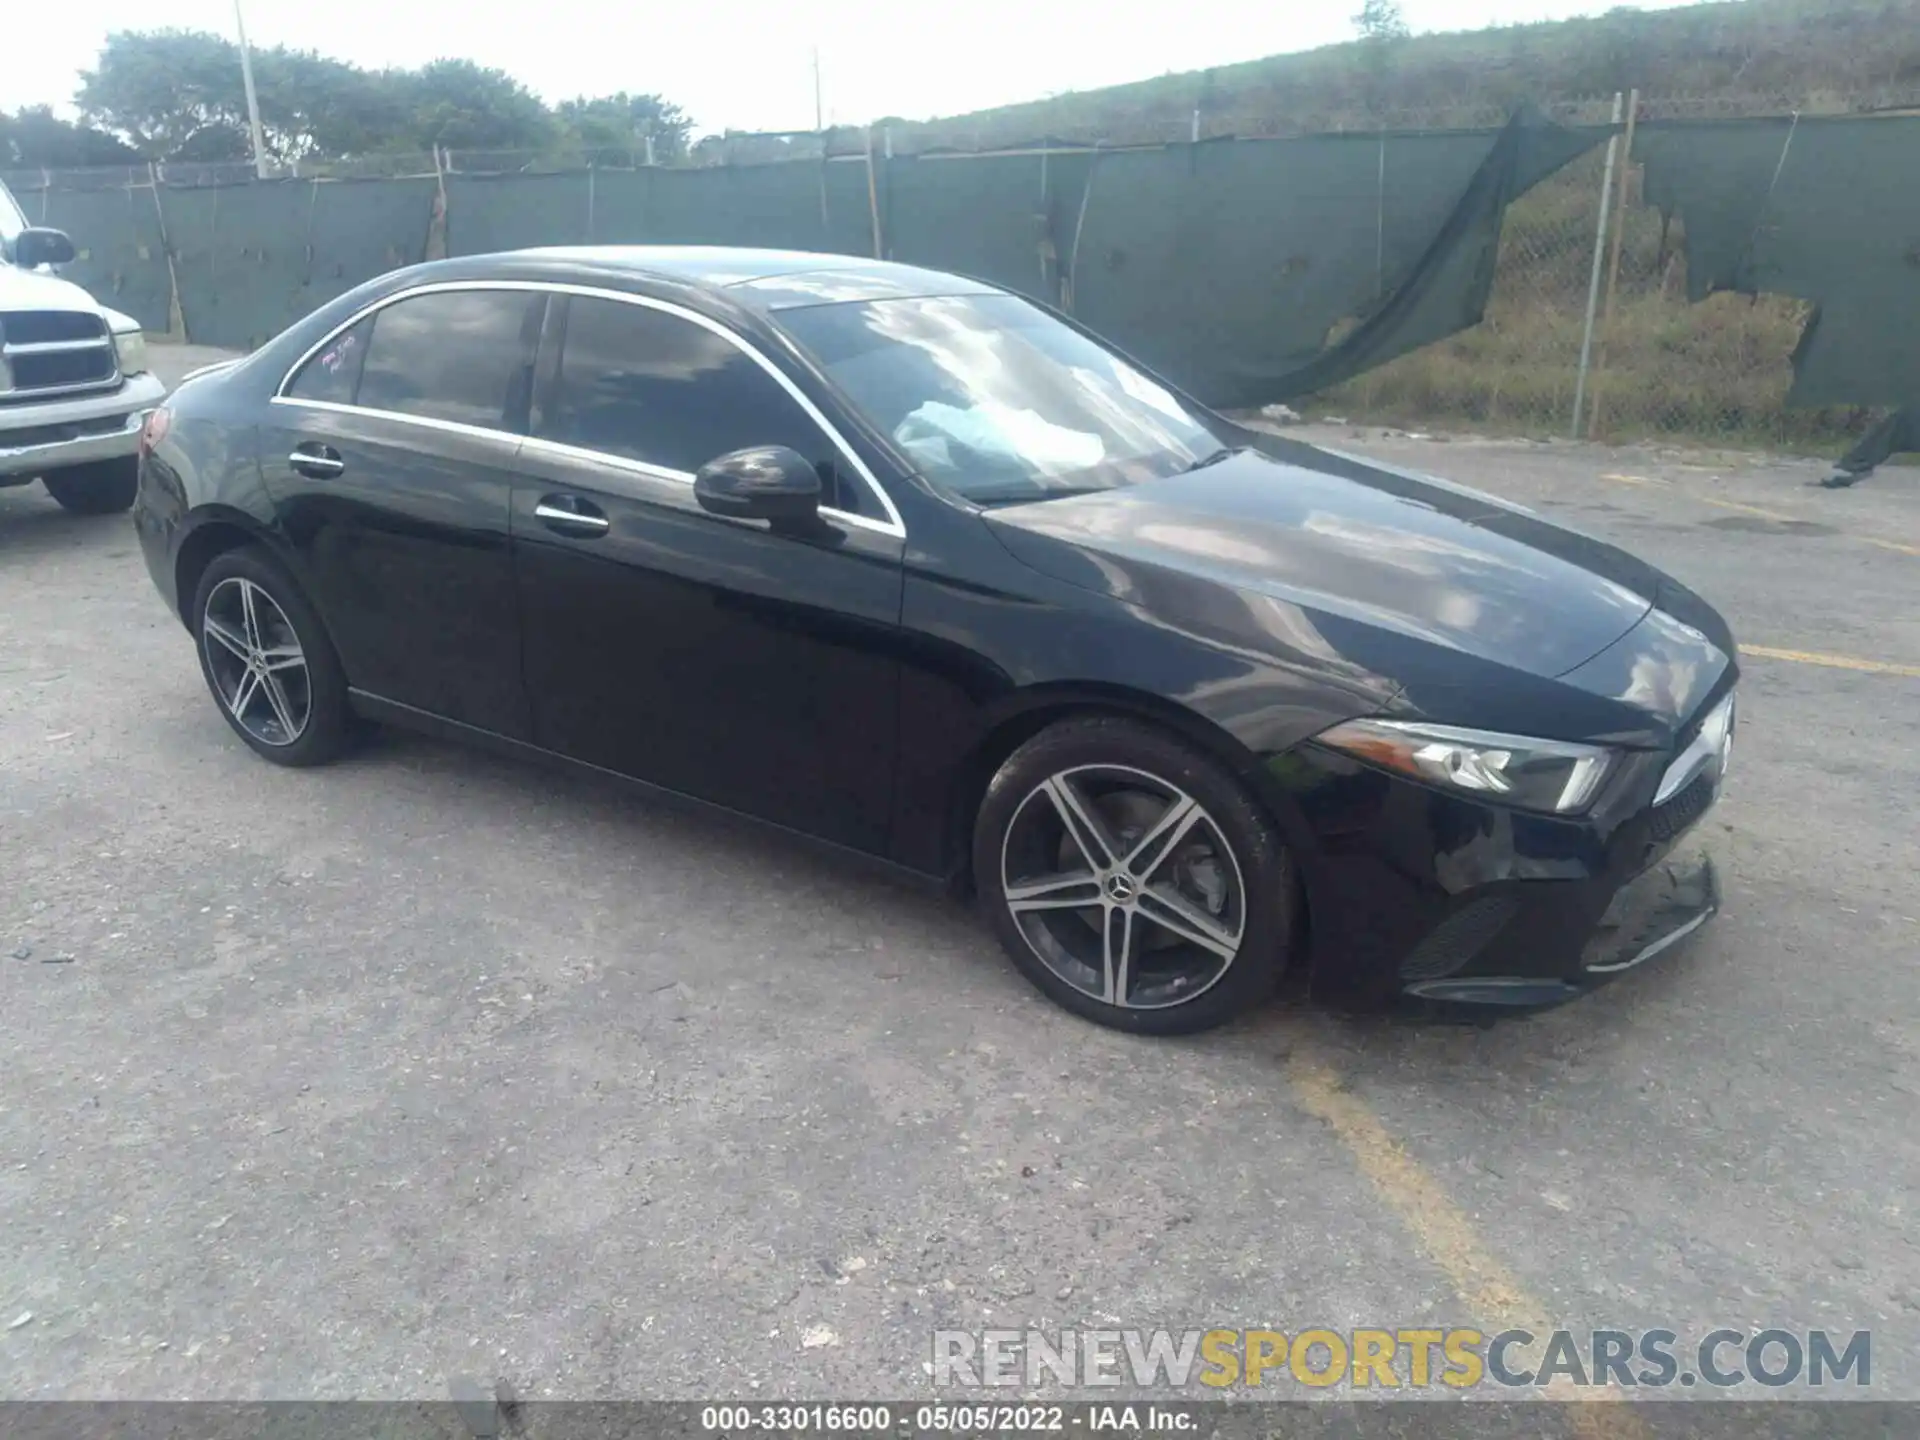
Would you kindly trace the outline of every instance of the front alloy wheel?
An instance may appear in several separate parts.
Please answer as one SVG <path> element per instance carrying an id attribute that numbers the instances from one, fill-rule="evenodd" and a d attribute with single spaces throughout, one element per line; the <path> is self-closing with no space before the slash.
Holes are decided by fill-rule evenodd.
<path id="1" fill-rule="evenodd" d="M 1044 731 L 1010 757 L 990 786 L 976 825 L 974 871 L 981 898 L 1009 956 L 1036 985 L 1068 1009 L 1114 1028 L 1164 1035 L 1208 1028 L 1267 997 L 1276 984 L 1288 937 L 1292 881 L 1284 848 L 1269 817 L 1219 764 L 1158 730 L 1115 717 L 1070 721 Z"/>
<path id="2" fill-rule="evenodd" d="M 1238 955 L 1245 928 L 1245 883 L 1213 816 L 1194 798 L 1161 777 L 1127 766 L 1080 766 L 1050 775 L 1029 792 L 1016 811 L 1002 847 L 1001 880 L 1007 908 L 1032 951 L 1059 979 L 1105 1004 L 1129 1009 L 1159 1009 L 1193 1000 L 1222 979 Z"/>

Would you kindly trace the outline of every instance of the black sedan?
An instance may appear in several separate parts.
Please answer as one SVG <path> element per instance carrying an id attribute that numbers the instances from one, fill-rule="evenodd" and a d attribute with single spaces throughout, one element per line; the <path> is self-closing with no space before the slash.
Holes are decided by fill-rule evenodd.
<path id="1" fill-rule="evenodd" d="M 740 250 L 615 248 L 535 251 L 430 264 L 381 277 L 329 304 L 244 360 L 183 385 L 144 434 L 136 522 L 153 580 L 187 626 L 220 713 L 250 748 L 281 765 L 311 765 L 338 755 L 361 719 L 420 727 L 740 813 L 976 895 L 1015 965 L 1065 1008 L 1121 1029 L 1166 1034 L 1211 1026 L 1267 997 L 1291 965 L 1327 1000 L 1535 1006 L 1567 998 L 1668 948 L 1718 907 L 1710 862 L 1675 847 L 1717 796 L 1732 739 L 1736 648 L 1720 615 L 1679 583 L 1630 556 L 1481 493 L 1238 427 L 1044 306 L 964 278 L 849 257 Z"/>

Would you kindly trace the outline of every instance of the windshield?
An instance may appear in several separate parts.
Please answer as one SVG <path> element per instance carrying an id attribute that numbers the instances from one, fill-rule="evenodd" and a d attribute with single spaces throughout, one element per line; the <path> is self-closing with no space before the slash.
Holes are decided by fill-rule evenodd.
<path id="1" fill-rule="evenodd" d="M 22 230 L 26 228 L 26 221 L 4 184 L 0 184 L 0 263 L 11 263 L 13 242 Z"/>
<path id="2" fill-rule="evenodd" d="M 969 295 L 829 305 L 785 311 L 779 320 L 871 421 L 891 437 L 928 480 L 963 499 L 986 505 L 1024 502 L 1131 485 L 1188 470 L 1221 452 L 1221 442 L 1174 395 L 1094 342 L 1022 299 L 1008 295 Z"/>

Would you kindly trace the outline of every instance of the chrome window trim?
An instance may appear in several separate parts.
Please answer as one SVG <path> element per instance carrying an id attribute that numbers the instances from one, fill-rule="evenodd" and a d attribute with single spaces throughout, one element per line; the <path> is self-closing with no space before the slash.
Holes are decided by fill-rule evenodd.
<path id="1" fill-rule="evenodd" d="M 693 475 L 606 452 L 590 450 L 498 429 L 331 402 L 303 400 L 285 393 L 297 375 L 316 354 L 341 334 L 390 305 L 425 294 L 478 290 L 513 291 L 573 295 L 635 305 L 684 319 L 724 339 L 766 372 L 820 428 L 877 500 L 888 518 L 884 521 L 823 506 L 821 513 L 847 524 L 904 540 L 907 531 L 891 498 L 839 430 L 778 366 L 747 340 L 718 321 L 683 306 L 649 296 L 566 282 L 479 279 L 435 282 L 408 288 L 374 301 L 331 330 L 309 348 L 287 369 L 271 398 L 271 403 L 384 418 L 472 436 L 509 438 L 548 452 L 586 459 L 660 479 L 693 484 Z"/>
<path id="2" fill-rule="evenodd" d="M 473 438 L 508 442 L 516 449 L 525 437 L 496 427 L 477 426 L 437 418 L 328 401 L 312 400 L 275 395 L 271 403 L 332 413 L 365 416 L 394 421 Z"/>
<path id="3" fill-rule="evenodd" d="M 529 436 L 524 439 L 523 448 L 561 458 L 589 461 L 627 472 L 643 478 L 691 486 L 696 478 L 693 474 L 624 456 Z"/>

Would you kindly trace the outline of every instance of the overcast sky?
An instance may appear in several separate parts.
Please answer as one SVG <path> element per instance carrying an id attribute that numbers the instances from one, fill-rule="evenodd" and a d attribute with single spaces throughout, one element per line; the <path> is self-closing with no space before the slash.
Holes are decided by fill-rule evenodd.
<path id="1" fill-rule="evenodd" d="M 242 0 L 251 43 L 310 49 L 370 68 L 417 65 L 440 57 L 464 57 L 511 73 L 549 101 L 619 91 L 658 92 L 690 112 L 701 129 L 810 129 L 815 115 L 811 54 L 819 48 L 828 123 L 855 124 L 888 115 L 922 118 L 1305 49 L 1352 38 L 1357 0 L 953 0 L 703 0 L 674 4 L 622 4 L 617 0 L 476 0 L 456 5 L 418 0 Z M 0 54 L 0 110 L 48 102 L 64 108 L 109 30 L 175 27 L 234 33 L 233 0 L 78 0 L 74 3 L 31 3 L 9 24 Z M 1403 0 L 1403 13 L 1414 31 L 1466 29 L 1603 12 L 1613 0 Z"/>

